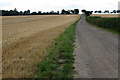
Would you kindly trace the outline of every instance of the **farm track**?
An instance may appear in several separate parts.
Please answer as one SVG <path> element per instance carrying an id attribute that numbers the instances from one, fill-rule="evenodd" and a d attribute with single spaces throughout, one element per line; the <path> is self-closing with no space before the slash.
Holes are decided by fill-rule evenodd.
<path id="1" fill-rule="evenodd" d="M 3 78 L 28 78 L 26 77 L 30 78 L 34 73 L 37 69 L 37 64 L 40 63 L 40 62 L 45 55 L 45 49 L 49 47 L 51 43 L 54 39 L 56 37 L 62 32 L 63 32 L 65 28 L 66 28 L 71 24 L 77 20 L 78 20 L 80 16 L 78 15 L 70 15 L 50 16 L 46 15 L 48 16 L 19 16 L 3 17 L 3 56 L 3 65 L 2 70 L 3 74 Z"/>
<path id="2" fill-rule="evenodd" d="M 118 78 L 118 35 L 114 34 L 111 33 L 97 28 L 92 25 L 88 24 L 85 19 L 85 16 L 82 16 L 81 20 L 78 22 L 76 32 L 76 40 L 75 45 L 76 47 L 74 53 L 76 55 L 75 58 L 75 70 L 77 71 L 77 75 L 76 73 L 75 78 Z"/>

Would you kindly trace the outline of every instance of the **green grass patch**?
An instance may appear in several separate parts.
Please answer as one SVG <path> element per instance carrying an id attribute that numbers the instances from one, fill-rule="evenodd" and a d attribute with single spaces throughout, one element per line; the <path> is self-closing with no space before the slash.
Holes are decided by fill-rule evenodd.
<path id="1" fill-rule="evenodd" d="M 73 66 L 74 61 L 74 57 L 73 53 L 74 47 L 74 43 L 73 45 L 75 38 L 75 31 L 77 22 L 75 22 L 75 23 L 71 25 L 61 34 L 55 39 L 51 47 L 51 49 L 50 47 L 47 51 L 47 54 L 44 60 L 39 64 L 38 65 L 38 71 L 36 73 L 35 78 L 72 78 L 75 71 L 74 70 L 74 64 Z"/>
<path id="2" fill-rule="evenodd" d="M 95 17 L 92 16 L 90 16 L 86 18 L 86 21 L 91 24 L 99 28 L 113 33 L 118 34 L 120 33 L 120 18 L 105 18 L 99 17 L 93 16 Z"/>

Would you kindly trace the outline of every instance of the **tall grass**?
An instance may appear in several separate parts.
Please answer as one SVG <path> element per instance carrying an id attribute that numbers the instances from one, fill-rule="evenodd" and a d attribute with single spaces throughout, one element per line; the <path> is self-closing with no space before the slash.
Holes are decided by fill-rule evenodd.
<path id="1" fill-rule="evenodd" d="M 73 62 L 74 64 L 74 54 L 73 56 L 74 45 L 73 45 L 75 38 L 75 32 L 76 24 L 77 22 L 73 24 L 69 27 L 61 34 L 56 38 L 51 48 L 49 50 L 48 48 L 47 55 L 43 61 L 38 65 L 38 70 L 35 76 L 35 78 L 50 78 L 48 79 L 53 78 L 71 78 L 73 77 L 74 69 Z"/>
<path id="2" fill-rule="evenodd" d="M 120 18 L 105 18 L 93 16 L 90 16 L 85 19 L 90 23 L 95 25 L 99 27 L 101 27 L 105 29 L 109 29 L 107 30 L 119 33 L 120 31 Z"/>

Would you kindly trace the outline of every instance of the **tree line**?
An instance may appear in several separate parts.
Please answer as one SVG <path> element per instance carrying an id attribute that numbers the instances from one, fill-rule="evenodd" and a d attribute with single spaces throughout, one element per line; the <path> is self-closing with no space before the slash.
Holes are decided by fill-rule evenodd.
<path id="1" fill-rule="evenodd" d="M 120 10 L 115 10 L 111 11 L 107 10 L 103 11 L 99 10 L 95 10 L 97 11 L 94 11 L 94 13 L 120 13 Z"/>
<path id="2" fill-rule="evenodd" d="M 115 13 L 113 14 L 117 13 L 120 13 L 120 10 L 115 10 L 111 11 L 107 10 L 104 11 L 98 10 L 94 11 L 87 11 L 93 13 L 93 12 L 96 13 L 112 13 L 110 14 Z M 82 13 L 84 10 L 83 8 L 83 10 Z"/>
<path id="3" fill-rule="evenodd" d="M 35 10 L 35 12 L 31 12 L 29 9 L 24 11 L 17 11 L 16 7 L 14 10 L 0 10 L 2 12 L 2 16 L 9 16 L 22 15 L 53 15 L 66 14 L 79 14 L 79 9 L 70 10 L 66 10 L 64 9 L 60 12 L 58 11 L 56 12 L 52 10 L 53 11 L 48 12 L 44 12 L 40 11 L 36 12 Z"/>
<path id="4" fill-rule="evenodd" d="M 61 13 L 60 11 L 56 11 L 56 12 L 52 10 L 53 11 L 48 12 L 44 12 L 40 11 L 36 12 L 35 10 L 35 12 L 31 12 L 29 9 L 24 11 L 17 11 L 16 7 L 14 10 L 0 10 L 1 13 L 2 11 L 2 16 L 9 16 L 22 15 L 54 15 L 67 14 L 79 14 L 79 9 L 69 10 L 64 10 L 66 9 L 61 10 Z M 111 11 L 107 10 L 103 11 L 101 10 L 91 11 L 87 11 L 83 9 L 82 12 L 84 13 L 88 16 L 92 14 L 93 13 L 100 13 L 98 14 L 103 13 L 112 13 L 110 14 L 115 13 L 113 14 L 117 13 L 120 13 L 120 10 L 115 10 Z"/>
<path id="5" fill-rule="evenodd" d="M 109 10 L 101 11 L 102 10 L 96 11 L 88 11 L 84 9 L 80 11 L 83 12 L 86 16 L 90 16 L 93 12 L 95 13 L 115 13 L 113 14 L 117 13 L 120 14 L 120 10 L 114 10 L 111 12 Z"/>

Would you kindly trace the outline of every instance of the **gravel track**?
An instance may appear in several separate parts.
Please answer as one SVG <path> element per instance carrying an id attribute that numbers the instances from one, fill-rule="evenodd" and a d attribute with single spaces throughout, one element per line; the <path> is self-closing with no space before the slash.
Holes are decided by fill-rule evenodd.
<path id="1" fill-rule="evenodd" d="M 118 36 L 117 34 L 113 34 L 109 32 L 99 29 L 87 23 L 85 19 L 85 16 L 82 16 L 81 20 L 78 22 L 76 32 L 76 40 L 75 45 L 76 47 L 74 53 L 76 55 L 75 58 L 75 70 L 77 71 L 77 75 L 76 73 L 75 78 L 117 78 L 118 76 Z"/>

